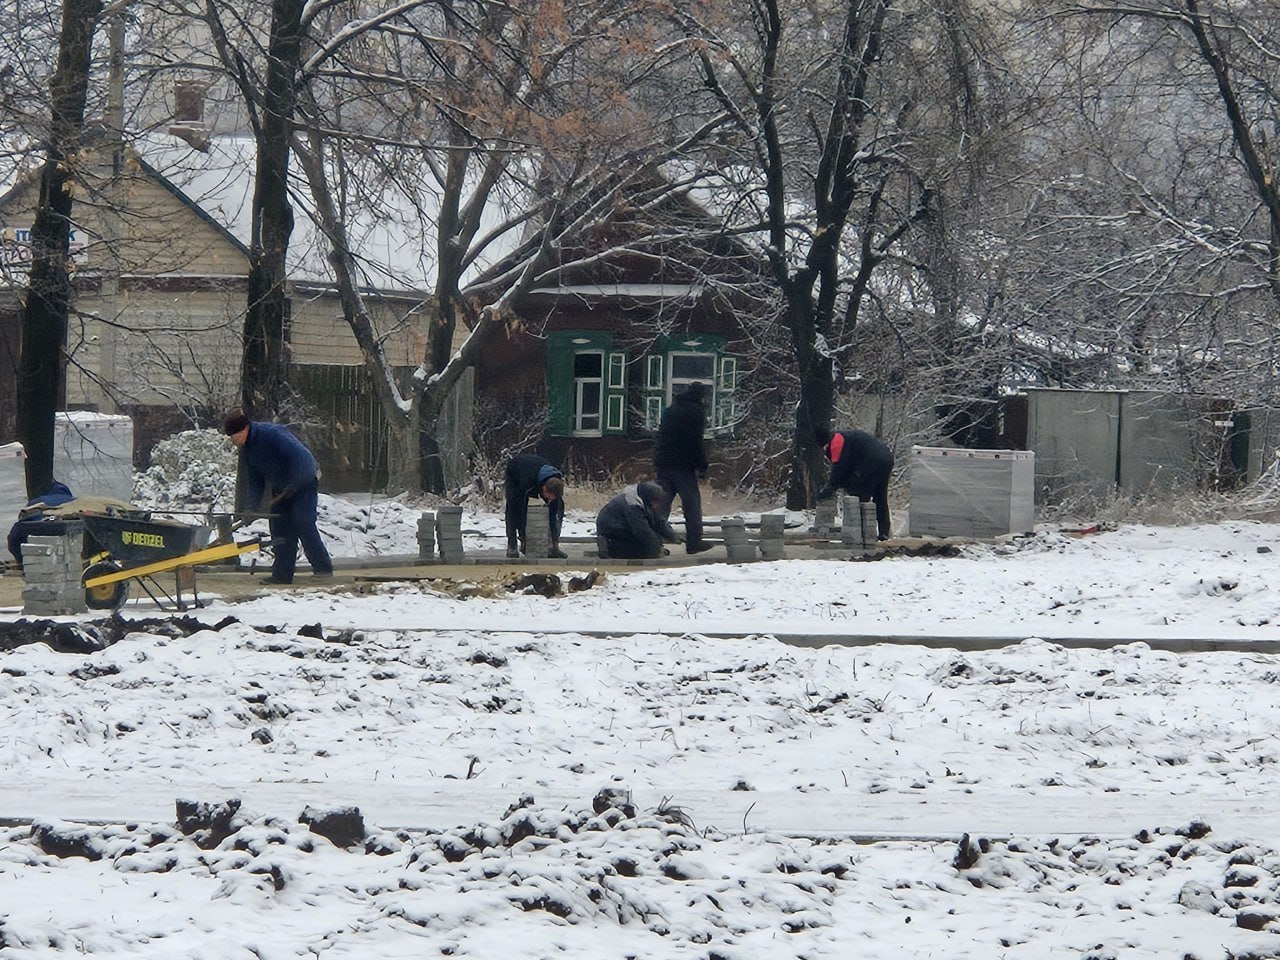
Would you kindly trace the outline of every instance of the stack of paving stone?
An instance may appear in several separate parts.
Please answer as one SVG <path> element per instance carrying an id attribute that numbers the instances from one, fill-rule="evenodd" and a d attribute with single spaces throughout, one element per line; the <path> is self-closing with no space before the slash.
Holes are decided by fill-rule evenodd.
<path id="1" fill-rule="evenodd" d="M 434 560 L 435 554 L 436 513 L 427 511 L 421 514 L 417 526 L 417 537 L 419 548 L 419 559 L 426 561 Z"/>
<path id="2" fill-rule="evenodd" d="M 871 502 L 862 502 L 856 497 L 847 496 L 842 498 L 842 516 L 841 535 L 842 543 L 848 547 L 863 549 L 872 549 L 876 547 L 878 529 L 875 514 L 875 504 Z"/>
<path id="3" fill-rule="evenodd" d="M 742 517 L 727 517 L 722 519 L 721 526 L 726 551 L 729 562 L 744 562 L 756 559 L 756 544 L 748 538 L 745 521 Z"/>
<path id="4" fill-rule="evenodd" d="M 772 560 L 783 559 L 785 555 L 784 535 L 785 523 L 785 515 L 778 513 L 760 514 L 760 530 L 759 547 L 761 559 Z"/>
<path id="5" fill-rule="evenodd" d="M 31 536 L 22 547 L 25 584 L 23 591 L 23 611 L 25 615 L 48 616 L 67 615 L 85 612 L 87 608 L 81 579 L 83 531 L 81 522 L 65 521 L 66 534 L 56 536 Z"/>
<path id="6" fill-rule="evenodd" d="M 441 560 L 447 563 L 461 563 L 464 559 L 461 525 L 463 507 L 451 505 L 439 507 L 436 512 L 436 539 Z"/>
<path id="7" fill-rule="evenodd" d="M 527 512 L 525 538 L 525 556 L 528 561 L 549 558 L 551 548 L 549 524 L 548 507 L 544 501 L 538 499 L 529 505 Z"/>
<path id="8" fill-rule="evenodd" d="M 838 532 L 839 528 L 835 521 L 836 509 L 836 502 L 834 498 L 817 502 L 815 506 L 815 518 L 813 532 L 823 536 Z"/>

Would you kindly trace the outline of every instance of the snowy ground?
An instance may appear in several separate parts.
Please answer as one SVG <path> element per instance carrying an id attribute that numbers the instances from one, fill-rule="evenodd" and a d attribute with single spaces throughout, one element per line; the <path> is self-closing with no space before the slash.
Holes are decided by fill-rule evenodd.
<path id="1" fill-rule="evenodd" d="M 1022 542 L 965 547 L 960 557 L 727 564 L 609 575 L 590 589 L 555 597 L 497 591 L 468 599 L 420 585 L 380 585 L 359 593 L 311 589 L 207 607 L 194 624 L 139 624 L 103 648 L 64 654 L 41 642 L 0 652 L 0 818 L 24 821 L 0 828 L 0 958 L 73 954 L 159 958 L 409 957 L 650 958 L 1255 958 L 1280 956 L 1280 701 L 1279 526 L 1233 523 L 1176 529 L 1136 527 L 1080 538 L 1049 530 Z M 325 530 L 337 556 L 416 553 L 416 510 L 394 501 L 324 500 Z M 820 643 L 853 635 L 991 637 L 1022 641 L 984 651 L 889 642 L 857 647 Z M 366 828 L 358 840 L 299 822 L 356 805 Z M 1181 654 L 1158 648 L 1179 638 L 1233 641 L 1238 650 Z M 205 818 L 174 824 L 176 799 L 209 803 Z M 499 532 L 500 516 L 467 514 L 474 538 Z M 1117 638 L 1121 645 L 1097 651 L 1064 645 L 1069 637 Z M 819 634 L 816 647 L 783 645 L 776 632 Z M 590 533 L 590 516 L 570 513 L 567 533 Z"/>

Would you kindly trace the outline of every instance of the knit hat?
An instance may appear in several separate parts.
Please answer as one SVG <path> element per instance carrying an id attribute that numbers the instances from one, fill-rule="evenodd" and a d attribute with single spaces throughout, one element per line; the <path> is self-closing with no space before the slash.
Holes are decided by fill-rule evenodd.
<path id="1" fill-rule="evenodd" d="M 248 427 L 251 422 L 249 417 L 239 410 L 230 413 L 227 417 L 224 423 L 224 431 L 228 436 L 236 434 Z"/>

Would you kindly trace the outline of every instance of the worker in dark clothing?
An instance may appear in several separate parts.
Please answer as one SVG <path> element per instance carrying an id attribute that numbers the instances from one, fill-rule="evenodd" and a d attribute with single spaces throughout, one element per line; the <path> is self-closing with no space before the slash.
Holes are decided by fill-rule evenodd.
<path id="1" fill-rule="evenodd" d="M 299 542 L 316 578 L 329 579 L 333 574 L 333 563 L 317 528 L 318 492 L 318 468 L 314 457 L 304 444 L 283 425 L 252 421 L 244 413 L 237 411 L 228 416 L 224 425 L 225 432 L 239 449 L 246 472 L 244 507 L 251 512 L 257 510 L 266 494 L 270 494 L 270 531 L 274 557 L 271 576 L 266 583 L 288 584 L 293 582 Z"/>
<path id="2" fill-rule="evenodd" d="M 817 493 L 817 500 L 827 499 L 838 489 L 850 496 L 857 496 L 862 503 L 872 499 L 875 504 L 879 540 L 886 540 L 890 537 L 891 526 L 888 502 L 888 486 L 894 463 L 894 457 L 888 445 L 870 433 L 860 430 L 841 431 L 833 434 L 830 429 L 818 428 L 815 432 L 815 437 L 822 448 L 825 457 L 832 465 L 827 485 Z"/>
<path id="3" fill-rule="evenodd" d="M 663 515 L 663 508 L 667 501 L 664 490 L 657 484 L 650 481 L 628 486 L 606 503 L 597 515 L 597 537 L 607 557 L 630 559 L 645 559 L 663 556 L 663 542 L 678 543 L 682 539 L 672 528 Z"/>
<path id="4" fill-rule="evenodd" d="M 550 547 L 548 556 L 560 559 L 568 557 L 559 547 L 564 513 L 564 478 L 561 470 L 537 454 L 521 454 L 509 460 L 505 472 L 505 518 L 507 541 L 507 558 L 517 558 L 525 549 L 528 507 L 528 500 L 538 497 L 548 504 L 547 512 L 550 530 Z"/>
<path id="5" fill-rule="evenodd" d="M 686 552 L 692 554 L 711 549 L 712 545 L 703 540 L 702 504 L 699 481 L 707 475 L 708 460 L 704 438 L 707 418 L 705 405 L 706 389 L 703 383 L 692 383 L 666 408 L 661 419 L 655 444 L 654 459 L 656 481 L 665 492 L 664 519 L 668 517 L 675 497 L 680 496 L 685 524 Z"/>
<path id="6" fill-rule="evenodd" d="M 39 495 L 30 499 L 25 507 L 20 510 L 18 515 L 19 519 L 10 528 L 7 539 L 8 550 L 17 562 L 18 568 L 22 569 L 23 561 L 21 551 L 22 546 L 31 535 L 42 535 L 41 525 L 47 521 L 46 512 L 51 508 L 68 503 L 75 499 L 69 487 L 59 481 L 53 481 L 47 490 Z"/>

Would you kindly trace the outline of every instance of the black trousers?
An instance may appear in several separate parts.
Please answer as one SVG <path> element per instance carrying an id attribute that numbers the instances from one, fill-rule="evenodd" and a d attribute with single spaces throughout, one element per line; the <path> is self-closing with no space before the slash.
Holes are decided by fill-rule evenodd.
<path id="1" fill-rule="evenodd" d="M 660 557 L 662 553 L 662 547 L 660 541 L 656 547 L 647 544 L 643 544 L 631 537 L 613 537 L 605 535 L 607 557 L 621 559 L 650 559 Z"/>
<path id="2" fill-rule="evenodd" d="M 666 498 L 662 514 L 664 519 L 668 519 L 675 496 L 680 496 L 685 523 L 685 533 L 686 547 L 700 545 L 703 540 L 703 524 L 702 503 L 698 477 L 694 469 L 685 467 L 668 467 L 657 470 L 656 482 L 663 488 Z"/>

